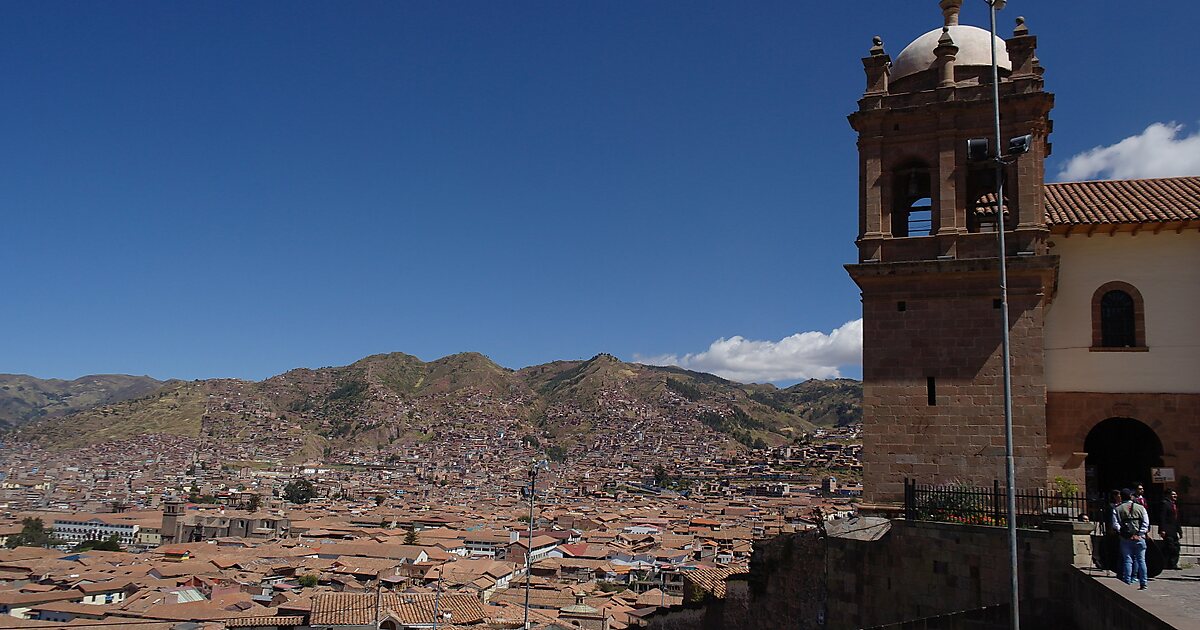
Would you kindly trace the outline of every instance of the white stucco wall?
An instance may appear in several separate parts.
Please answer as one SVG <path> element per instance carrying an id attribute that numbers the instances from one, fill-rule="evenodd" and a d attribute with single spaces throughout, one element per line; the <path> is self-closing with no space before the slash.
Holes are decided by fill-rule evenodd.
<path id="1" fill-rule="evenodd" d="M 1060 256 L 1059 290 L 1045 314 L 1045 377 L 1048 391 L 1063 392 L 1200 393 L 1200 232 L 1192 228 L 1180 234 L 1168 230 L 1155 235 L 1147 231 L 1136 234 L 1051 236 L 1052 253 Z M 1139 289 L 1145 304 L 1145 341 L 1149 352 L 1089 352 L 1092 343 L 1091 300 L 1097 288 L 1110 281 L 1124 281 Z"/>

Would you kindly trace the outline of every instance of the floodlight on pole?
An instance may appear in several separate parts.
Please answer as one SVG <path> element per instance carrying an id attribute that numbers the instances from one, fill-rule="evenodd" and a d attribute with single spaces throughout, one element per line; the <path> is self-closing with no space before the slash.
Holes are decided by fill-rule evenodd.
<path id="1" fill-rule="evenodd" d="M 1013 434 L 1009 318 L 1004 210 L 1003 181 L 1004 160 L 1001 154 L 1001 129 L 998 61 L 996 47 L 996 12 L 1006 7 L 1006 0 L 983 0 L 989 5 L 993 110 L 994 118 L 996 201 L 1001 301 L 1004 408 L 1005 464 L 1007 491 L 1007 525 L 1009 542 L 1010 594 L 1011 600 L 1010 611 L 1011 629 L 1020 630 L 1019 584 L 1015 494 L 1016 482 Z M 1027 140 L 1022 147 L 1027 151 L 1029 144 Z"/>

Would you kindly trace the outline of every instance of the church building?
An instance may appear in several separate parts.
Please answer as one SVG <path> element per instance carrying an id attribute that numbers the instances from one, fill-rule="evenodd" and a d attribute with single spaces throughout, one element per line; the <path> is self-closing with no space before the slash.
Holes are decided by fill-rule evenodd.
<path id="1" fill-rule="evenodd" d="M 1023 153 L 1006 158 L 1003 192 L 1017 485 L 1021 488 L 1049 488 L 1061 476 L 1093 494 L 1141 482 L 1154 492 L 1152 469 L 1186 495 L 1200 496 L 1200 423 L 1200 177 L 1046 184 L 1045 160 L 1051 151 L 1053 95 L 1045 90 L 1044 70 L 1036 54 L 1037 40 L 1021 17 L 1009 39 L 993 38 L 987 30 L 958 23 L 962 0 L 941 0 L 941 25 L 916 39 L 892 59 L 878 37 L 864 60 L 867 87 L 849 121 L 857 133 L 860 163 L 858 262 L 846 268 L 863 293 L 864 501 L 872 505 L 895 505 L 903 499 L 904 480 L 989 486 L 1005 477 L 1000 281 L 994 160 L 970 160 L 967 140 L 985 138 L 994 145 L 991 50 L 998 54 L 1002 139 L 1028 137 Z"/>

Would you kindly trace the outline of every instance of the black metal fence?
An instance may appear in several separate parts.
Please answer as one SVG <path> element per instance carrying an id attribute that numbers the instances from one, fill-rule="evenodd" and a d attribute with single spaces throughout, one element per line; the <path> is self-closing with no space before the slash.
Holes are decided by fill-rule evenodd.
<path id="1" fill-rule="evenodd" d="M 1008 490 L 996 481 L 991 488 L 955 484 L 951 485 L 918 484 L 915 480 L 905 479 L 905 517 L 910 520 L 917 520 L 1007 527 Z M 1017 528 L 1039 528 L 1046 520 L 1090 520 L 1089 507 L 1086 497 L 1064 495 L 1044 489 L 1024 490 L 1018 489 L 1015 494 Z"/>
<path id="2" fill-rule="evenodd" d="M 921 484 L 911 479 L 905 479 L 904 507 L 905 519 L 978 525 L 1007 527 L 1007 489 L 996 480 L 990 488 L 956 484 L 941 485 Z M 1109 527 L 1111 507 L 1106 500 L 1090 500 L 1083 496 L 1064 495 L 1054 491 L 1043 489 L 1021 490 L 1016 491 L 1016 521 L 1019 528 L 1040 528 L 1046 520 L 1075 520 L 1093 522 L 1093 534 L 1105 535 Z M 1178 511 L 1182 529 L 1181 541 L 1186 555 L 1189 548 L 1194 548 L 1194 553 L 1200 554 L 1200 502 L 1178 502 Z M 1163 507 L 1159 505 L 1150 505 L 1151 537 L 1157 537 Z"/>

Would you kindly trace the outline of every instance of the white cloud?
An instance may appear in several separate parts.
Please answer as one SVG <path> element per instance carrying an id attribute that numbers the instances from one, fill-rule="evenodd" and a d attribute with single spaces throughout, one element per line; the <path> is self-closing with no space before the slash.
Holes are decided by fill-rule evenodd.
<path id="1" fill-rule="evenodd" d="M 1129 137 L 1113 145 L 1096 147 L 1071 158 L 1059 174 L 1059 181 L 1073 181 L 1097 179 L 1128 179 L 1200 175 L 1200 132 L 1179 136 L 1185 126 L 1173 123 L 1153 123 L 1141 134 Z"/>
<path id="2" fill-rule="evenodd" d="M 839 367 L 850 365 L 860 365 L 862 358 L 862 319 L 848 322 L 828 334 L 817 331 L 798 333 L 777 341 L 748 340 L 740 336 L 715 340 L 706 351 L 682 355 L 634 356 L 635 361 L 652 365 L 673 365 L 692 370 L 712 373 L 725 378 L 741 382 L 767 382 L 801 380 L 812 378 L 831 378 L 840 376 Z"/>

